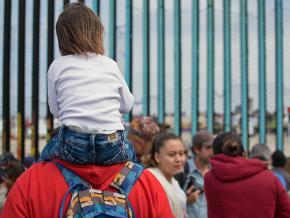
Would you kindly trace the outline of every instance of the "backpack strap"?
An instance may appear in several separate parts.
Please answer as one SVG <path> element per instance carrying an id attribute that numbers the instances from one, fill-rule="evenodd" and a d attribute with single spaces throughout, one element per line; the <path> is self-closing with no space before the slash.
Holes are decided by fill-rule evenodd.
<path id="1" fill-rule="evenodd" d="M 134 162 L 130 161 L 127 161 L 124 166 L 121 170 L 115 177 L 111 184 L 111 186 L 117 189 L 123 194 L 127 196 L 130 192 L 135 183 L 138 179 L 142 172 L 143 172 L 144 168 L 143 166 Z"/>
<path id="2" fill-rule="evenodd" d="M 133 186 L 138 179 L 142 172 L 144 168 L 142 165 L 129 161 L 127 161 L 121 170 L 115 177 L 110 185 L 120 191 L 121 194 L 114 193 L 114 199 L 121 203 L 124 202 L 131 190 Z M 84 189 L 89 189 L 93 191 L 98 191 L 98 190 L 91 189 L 91 185 L 86 181 L 79 176 L 68 169 L 61 164 L 56 162 L 53 162 L 58 168 L 62 174 L 69 187 L 69 188 L 62 200 L 62 201 L 59 213 L 59 218 L 63 218 L 64 205 L 69 193 L 73 193 L 73 191 L 79 191 L 81 195 L 87 191 Z M 100 191 L 102 193 L 95 193 L 96 201 L 101 195 L 104 201 L 112 199 L 109 192 L 105 191 Z M 132 208 L 128 200 L 128 205 L 126 206 L 129 217 L 135 217 Z M 72 195 L 72 199 L 76 198 Z"/>
<path id="3" fill-rule="evenodd" d="M 128 196 L 132 188 L 140 176 L 144 169 L 145 168 L 141 165 L 137 163 L 131 161 L 127 161 L 121 170 L 115 177 L 111 184 L 110 185 L 115 188 L 117 189 L 128 198 Z M 132 207 L 129 201 L 126 202 L 128 202 L 127 209 L 128 214 L 130 218 L 135 218 L 135 215 Z"/>
<path id="4" fill-rule="evenodd" d="M 53 161 L 53 162 L 58 168 L 62 174 L 65 180 L 69 187 L 69 188 L 62 200 L 60 209 L 59 214 L 60 214 L 59 217 L 62 218 L 63 218 L 63 214 L 64 206 L 66 200 L 68 196 L 68 194 L 72 192 L 72 190 L 79 190 L 92 187 L 88 184 L 88 183 L 76 174 L 69 170 L 61 164 L 57 162 Z"/>

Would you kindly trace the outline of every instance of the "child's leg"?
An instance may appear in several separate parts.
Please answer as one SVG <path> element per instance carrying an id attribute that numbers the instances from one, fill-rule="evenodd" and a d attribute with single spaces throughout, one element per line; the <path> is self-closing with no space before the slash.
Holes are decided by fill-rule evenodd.
<path id="1" fill-rule="evenodd" d="M 58 134 L 55 134 L 48 142 L 42 151 L 38 160 L 39 161 L 48 161 L 52 159 L 52 157 L 56 150 L 59 145 L 59 139 Z"/>
<path id="2" fill-rule="evenodd" d="M 90 153 L 90 146 L 89 141 L 87 136 L 86 138 L 87 133 L 84 138 L 82 133 L 74 132 L 70 131 L 68 127 L 63 126 L 59 130 L 58 134 L 52 138 L 43 150 L 40 156 L 39 161 L 48 161 L 53 159 L 57 159 L 62 160 L 68 162 L 72 164 L 88 164 L 92 163 Z"/>
<path id="3" fill-rule="evenodd" d="M 90 141 L 90 135 L 86 133 L 83 133 L 66 126 L 64 126 L 59 134 L 59 145 L 55 151 L 53 155 L 53 159 L 57 159 L 65 161 L 72 164 L 83 165 L 88 164 L 92 164 L 91 150 Z"/>
<path id="4" fill-rule="evenodd" d="M 124 138 L 124 131 L 120 130 L 112 134 L 106 135 L 105 141 L 103 137 L 103 141 L 97 140 L 96 143 L 96 153 L 95 151 L 96 156 L 95 161 L 96 164 L 111 165 L 113 164 L 125 162 L 129 160 L 134 161 L 136 161 L 136 154 L 134 149 L 132 143 Z"/>
<path id="5" fill-rule="evenodd" d="M 129 158 L 129 160 L 130 160 L 134 162 L 138 162 L 134 146 L 133 146 L 132 142 L 127 139 L 124 140 L 125 147 L 125 151 L 127 154 Z"/>
<path id="6" fill-rule="evenodd" d="M 57 159 L 65 161 L 74 164 L 84 165 L 86 164 L 109 165 L 125 162 L 129 160 L 135 161 L 136 159 L 135 151 L 130 141 L 124 139 L 124 131 L 118 131 L 112 134 L 107 135 L 105 134 L 92 134 L 80 132 L 69 127 L 63 126 L 59 131 L 58 136 L 54 137 L 50 141 L 45 147 L 42 153 L 41 152 L 40 160 L 46 160 Z"/>

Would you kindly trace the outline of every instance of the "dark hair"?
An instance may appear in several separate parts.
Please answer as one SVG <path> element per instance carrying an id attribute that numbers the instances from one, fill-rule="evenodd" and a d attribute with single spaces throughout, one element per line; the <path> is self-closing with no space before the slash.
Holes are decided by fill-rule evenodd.
<path id="1" fill-rule="evenodd" d="M 15 156 L 10 152 L 6 152 L 1 155 L 0 156 L 0 166 L 6 166 L 9 162 L 14 161 L 16 160 Z"/>
<path id="2" fill-rule="evenodd" d="M 181 140 L 178 136 L 173 133 L 167 132 L 160 132 L 154 139 L 152 144 L 151 153 L 151 162 L 156 164 L 155 156 L 154 158 L 155 153 L 159 153 L 161 148 L 164 146 L 166 141 L 171 140 Z"/>
<path id="3" fill-rule="evenodd" d="M 219 154 L 221 153 L 230 156 L 234 157 L 237 156 L 243 156 L 244 149 L 240 137 L 234 132 L 224 132 L 222 133 L 221 133 L 214 139 L 213 144 L 213 153 L 215 154 Z"/>
<path id="4" fill-rule="evenodd" d="M 88 7 L 82 3 L 73 3 L 68 5 L 65 9 L 59 16 L 56 25 L 56 31 L 58 39 L 59 47 L 60 51 L 62 55 L 77 54 L 85 54 L 85 52 L 90 52 L 102 55 L 104 53 L 103 40 L 103 35 L 104 29 L 102 24 L 98 16 Z"/>
<path id="5" fill-rule="evenodd" d="M 11 161 L 7 166 L 5 169 L 6 176 L 5 181 L 7 185 L 8 191 L 9 191 L 19 176 L 25 171 L 25 167 L 24 166 L 21 162 L 16 160 L 17 161 Z"/>
<path id="6" fill-rule="evenodd" d="M 286 158 L 283 152 L 278 150 L 277 150 L 271 155 L 272 163 L 273 167 L 284 167 L 286 164 Z"/>

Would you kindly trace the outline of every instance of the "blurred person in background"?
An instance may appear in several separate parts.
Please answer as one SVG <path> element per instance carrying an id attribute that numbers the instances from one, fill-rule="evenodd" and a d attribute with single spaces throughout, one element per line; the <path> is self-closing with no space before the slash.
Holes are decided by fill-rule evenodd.
<path id="1" fill-rule="evenodd" d="M 260 217 L 290 218 L 290 201 L 285 190 L 280 183 L 276 176 L 270 171 L 264 163 L 256 159 L 246 159 L 244 156 L 244 149 L 240 138 L 235 132 L 225 132 L 218 135 L 213 142 L 213 151 L 214 155 L 211 159 L 211 169 L 205 176 L 205 182 L 204 187 L 208 205 L 208 218 L 230 218 L 237 217 L 239 218 Z"/>
<path id="2" fill-rule="evenodd" d="M 249 154 L 249 158 L 255 158 L 260 160 L 270 168 L 271 162 L 271 152 L 268 146 L 263 144 L 255 144 L 252 148 Z"/>
<path id="3" fill-rule="evenodd" d="M 273 168 L 272 170 L 279 180 L 283 186 L 286 190 L 288 193 L 290 186 L 290 174 L 287 173 L 285 169 L 286 162 L 286 158 L 283 152 L 278 150 L 276 150 L 271 156 L 272 164 Z"/>
<path id="4" fill-rule="evenodd" d="M 288 157 L 287 156 L 286 161 L 285 169 L 288 174 L 290 174 L 290 157 Z"/>
<path id="5" fill-rule="evenodd" d="M 35 162 L 35 158 L 30 156 L 29 156 L 25 157 L 25 159 L 23 160 L 23 164 L 25 167 L 27 169 L 32 166 L 32 164 L 36 163 Z"/>
<path id="6" fill-rule="evenodd" d="M 15 159 L 16 160 L 9 161 L 6 166 L 2 166 L 0 170 L 0 211 L 1 211 L 3 207 L 6 200 L 7 195 L 19 176 L 25 171 L 25 168 L 23 164 L 19 161 Z"/>
<path id="7" fill-rule="evenodd" d="M 186 196 L 184 192 L 180 187 L 174 176 L 182 171 L 185 163 L 185 148 L 183 143 L 179 137 L 172 133 L 164 132 L 158 134 L 155 138 L 152 144 L 151 155 L 151 166 L 149 170 L 157 179 L 161 184 L 165 191 L 169 201 L 173 214 L 175 218 L 183 218 L 187 217 L 186 212 Z"/>
<path id="8" fill-rule="evenodd" d="M 6 183 L 4 181 L 6 174 L 4 169 L 0 169 L 0 215 L 2 210 L 2 209 L 4 205 L 6 199 L 6 195 L 8 191 L 8 189 Z"/>
<path id="9" fill-rule="evenodd" d="M 209 160 L 213 153 L 212 150 L 212 144 L 214 136 L 206 130 L 201 130 L 194 135 L 192 139 L 192 153 L 195 155 L 187 160 L 184 168 L 184 172 L 178 175 L 177 178 L 181 186 L 186 193 L 187 199 L 187 209 L 188 217 L 193 218 L 207 218 L 207 205 L 206 198 L 204 194 L 204 177 L 210 168 L 210 164 Z"/>
<path id="10" fill-rule="evenodd" d="M 7 166 L 8 163 L 12 161 L 17 161 L 17 160 L 14 155 L 10 152 L 4 152 L 4 153 L 0 155 L 0 167 L 5 166 Z"/>
<path id="11" fill-rule="evenodd" d="M 128 138 L 132 143 L 136 153 L 137 159 L 138 161 L 144 165 L 150 164 L 149 163 L 151 146 L 154 138 L 160 131 L 160 129 L 157 123 L 150 117 L 142 116 L 138 116 L 140 117 L 135 117 L 130 123 L 128 133 Z"/>

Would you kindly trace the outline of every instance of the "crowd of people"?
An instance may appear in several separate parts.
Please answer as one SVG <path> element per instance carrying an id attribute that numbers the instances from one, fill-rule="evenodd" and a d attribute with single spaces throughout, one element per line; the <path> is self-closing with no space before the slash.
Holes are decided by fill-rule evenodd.
<path id="1" fill-rule="evenodd" d="M 245 151 L 239 136 L 233 132 L 220 133 L 216 137 L 205 130 L 198 131 L 192 138 L 192 145 L 191 156 L 189 156 L 180 137 L 161 128 L 152 118 L 140 116 L 133 119 L 128 129 L 128 136 L 132 139 L 132 143 L 137 154 L 137 163 L 141 163 L 146 168 L 136 182 L 128 197 L 136 217 L 192 217 L 196 218 L 227 217 L 290 217 L 290 199 L 288 195 L 290 184 L 290 176 L 285 169 L 286 158 L 283 152 L 279 151 L 272 152 L 266 145 L 258 144 L 254 145 L 249 153 Z M 51 217 L 57 217 L 60 212 L 60 206 L 68 188 L 56 166 L 51 161 L 39 162 L 33 165 L 31 169 L 27 170 L 34 162 L 31 157 L 25 159 L 23 163 L 17 160 L 10 152 L 0 155 L 1 175 L 0 202 L 2 207 L 8 194 L 8 201 L 2 217 L 28 217 L 43 217 L 42 214 L 47 214 Z M 57 161 L 89 182 L 92 186 L 102 190 L 110 189 L 109 183 L 122 167 L 122 163 L 106 166 L 92 165 L 91 163 L 88 167 Z M 16 180 L 26 169 L 26 173 L 19 178 L 13 188 L 10 194 L 9 191 Z M 66 198 L 64 208 L 68 208 L 69 202 Z"/>
<path id="2" fill-rule="evenodd" d="M 23 162 L 19 161 L 11 152 L 4 152 L 4 153 L 0 155 L 0 215 L 7 196 L 10 190 L 19 176 L 35 162 L 33 157 L 29 157 L 31 156 L 25 158 Z"/>
<path id="3" fill-rule="evenodd" d="M 165 125 L 159 125 L 150 117 L 134 117 L 126 130 L 122 120 L 123 115 L 130 112 L 134 103 L 134 99 L 116 62 L 104 56 L 103 38 L 104 30 L 99 18 L 90 8 L 81 3 L 71 3 L 60 15 L 56 24 L 56 30 L 61 56 L 52 63 L 48 71 L 48 97 L 50 110 L 61 124 L 42 152 L 38 161 L 26 167 L 9 154 L 3 154 L 4 164 L 1 173 L 0 203 L 4 204 L 1 216 L 5 218 L 72 217 L 88 217 L 187 218 L 217 218 L 230 218 L 269 217 L 290 218 L 290 200 L 287 194 L 289 190 L 289 176 L 284 169 L 287 160 L 281 151 L 276 151 L 271 155 L 264 145 L 256 145 L 248 159 L 239 136 L 233 132 L 223 132 L 215 136 L 203 129 L 193 136 L 191 153 L 186 149 L 181 138 L 167 130 Z"/>

